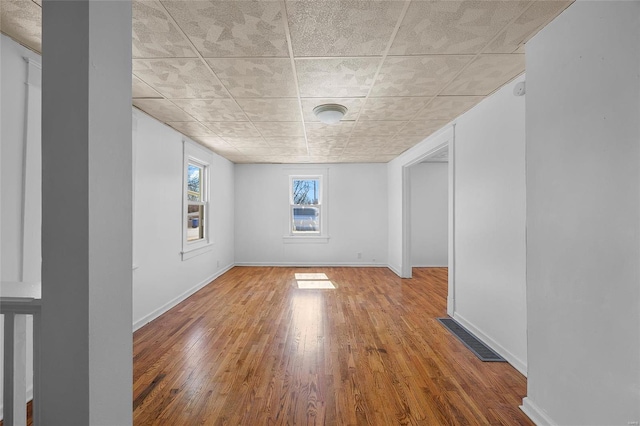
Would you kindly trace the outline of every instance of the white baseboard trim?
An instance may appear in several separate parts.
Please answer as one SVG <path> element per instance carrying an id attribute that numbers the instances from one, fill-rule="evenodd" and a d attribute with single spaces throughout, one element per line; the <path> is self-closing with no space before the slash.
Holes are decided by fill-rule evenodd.
<path id="1" fill-rule="evenodd" d="M 402 275 L 399 269 L 398 269 L 392 265 L 388 264 L 390 265 L 386 265 L 388 268 L 389 269 L 393 272 L 399 277 L 402 277 Z"/>
<path id="2" fill-rule="evenodd" d="M 423 265 L 417 264 L 416 265 L 412 265 L 412 267 L 417 268 L 447 268 L 448 266 L 448 264 L 440 265 L 426 264 L 428 265 L 421 264 Z"/>
<path id="3" fill-rule="evenodd" d="M 336 262 L 236 262 L 234 266 L 279 267 L 387 267 L 388 265 L 380 263 L 372 263 L 364 262 L 360 263 Z"/>
<path id="4" fill-rule="evenodd" d="M 196 285 L 152 312 L 137 321 L 133 325 L 133 330 L 134 332 L 155 319 L 159 317 L 166 312 L 214 280 L 228 271 L 236 265 L 233 263 L 217 271 L 211 276 L 202 281 Z"/>
<path id="5" fill-rule="evenodd" d="M 492 349 L 500 355 L 515 368 L 526 377 L 527 375 L 527 368 L 526 364 L 501 345 L 488 336 L 463 317 L 456 312 L 454 312 L 453 318 Z"/>
<path id="6" fill-rule="evenodd" d="M 519 408 L 538 426 L 557 426 L 557 424 L 551 420 L 545 412 L 532 401 L 529 397 L 523 398 L 523 404 Z"/>
<path id="7" fill-rule="evenodd" d="M 33 399 L 33 386 L 29 385 L 26 390 L 26 403 L 27 403 Z M 3 402 L 4 401 L 0 400 L 0 420 L 3 420 Z"/>

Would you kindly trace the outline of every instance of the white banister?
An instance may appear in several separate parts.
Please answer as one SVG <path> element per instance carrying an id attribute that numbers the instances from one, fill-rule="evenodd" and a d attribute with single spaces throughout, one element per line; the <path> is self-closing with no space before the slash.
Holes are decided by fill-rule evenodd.
<path id="1" fill-rule="evenodd" d="M 4 354 L 3 376 L 4 380 L 3 403 L 3 426 L 26 426 L 27 376 L 27 316 L 33 316 L 33 417 L 34 425 L 39 425 L 40 355 L 41 303 L 41 288 L 40 283 L 10 282 L 0 282 L 0 312 L 4 317 L 4 340 L 3 344 Z"/>

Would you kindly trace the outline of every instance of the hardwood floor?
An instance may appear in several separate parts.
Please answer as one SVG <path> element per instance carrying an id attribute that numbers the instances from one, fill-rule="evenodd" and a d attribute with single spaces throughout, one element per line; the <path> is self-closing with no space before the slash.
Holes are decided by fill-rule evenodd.
<path id="1" fill-rule="evenodd" d="M 402 280 L 386 268 L 298 268 L 236 267 L 161 317 L 134 333 L 134 424 L 139 425 L 269 425 L 273 424 L 378 425 L 410 424 L 415 425 L 533 425 L 518 407 L 526 391 L 526 379 L 507 363 L 482 363 L 434 319 L 446 315 L 447 268 L 414 268 L 414 279 Z M 303 290 L 297 288 L 294 273 L 324 272 L 335 285 L 335 290 Z"/>

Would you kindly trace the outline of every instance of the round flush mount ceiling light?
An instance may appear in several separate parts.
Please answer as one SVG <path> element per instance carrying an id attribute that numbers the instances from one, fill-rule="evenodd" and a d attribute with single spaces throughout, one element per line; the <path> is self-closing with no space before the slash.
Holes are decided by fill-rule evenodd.
<path id="1" fill-rule="evenodd" d="M 322 123 L 329 124 L 336 124 L 343 118 L 347 111 L 347 107 L 337 104 L 325 104 L 317 106 L 313 109 L 313 112 L 316 116 Z"/>

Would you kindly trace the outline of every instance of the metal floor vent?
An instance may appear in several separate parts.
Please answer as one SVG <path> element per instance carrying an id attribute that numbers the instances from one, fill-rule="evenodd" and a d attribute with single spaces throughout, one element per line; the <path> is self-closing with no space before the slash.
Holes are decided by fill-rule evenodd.
<path id="1" fill-rule="evenodd" d="M 448 329 L 466 346 L 481 360 L 487 362 L 506 362 L 506 360 L 496 353 L 454 320 L 448 317 L 446 318 L 437 318 L 439 322 L 440 322 Z"/>

